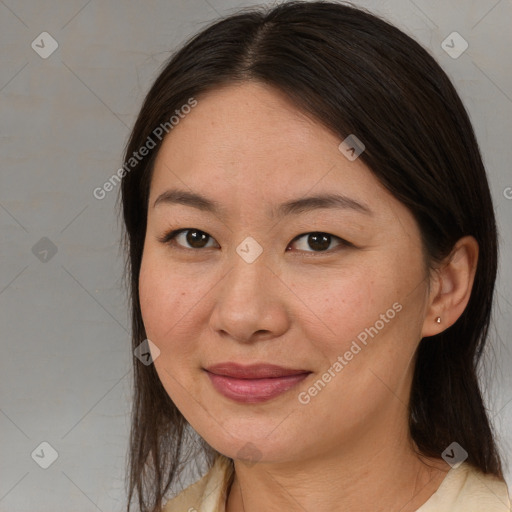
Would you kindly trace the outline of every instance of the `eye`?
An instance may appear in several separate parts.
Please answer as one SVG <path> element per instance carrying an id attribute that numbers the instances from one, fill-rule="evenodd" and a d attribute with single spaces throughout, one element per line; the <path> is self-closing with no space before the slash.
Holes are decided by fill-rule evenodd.
<path id="1" fill-rule="evenodd" d="M 355 247 L 351 243 L 337 236 L 322 232 L 311 232 L 299 235 L 291 242 L 286 251 L 290 250 L 291 245 L 296 241 L 306 237 L 305 241 L 299 249 L 306 252 L 327 252 L 330 248 L 331 244 L 334 240 L 340 241 L 336 247 Z M 309 251 L 304 247 L 310 246 L 313 250 Z"/>
<path id="2" fill-rule="evenodd" d="M 194 228 L 181 228 L 183 229 L 173 230 L 168 233 L 164 234 L 164 236 L 158 239 L 160 242 L 172 245 L 178 245 L 179 248 L 188 249 L 196 249 L 211 248 L 207 244 L 208 239 L 215 240 L 205 232 Z M 189 244 L 188 248 L 181 243 L 176 243 L 180 238 L 182 242 Z"/>
<path id="3" fill-rule="evenodd" d="M 218 247 L 218 244 L 213 246 L 208 246 L 208 242 L 215 240 L 207 233 L 195 228 L 183 228 L 170 231 L 157 239 L 162 243 L 168 244 L 176 247 L 182 249 L 198 250 L 207 248 Z M 355 247 L 351 243 L 339 237 L 323 232 L 311 232 L 301 234 L 294 238 L 286 250 L 289 251 L 295 242 L 307 237 L 302 243 L 302 247 L 299 246 L 299 251 L 312 253 L 331 252 L 332 248 L 331 246 L 333 241 L 338 240 L 338 245 L 333 247 Z M 308 250 L 306 246 L 308 246 L 314 250 Z"/>

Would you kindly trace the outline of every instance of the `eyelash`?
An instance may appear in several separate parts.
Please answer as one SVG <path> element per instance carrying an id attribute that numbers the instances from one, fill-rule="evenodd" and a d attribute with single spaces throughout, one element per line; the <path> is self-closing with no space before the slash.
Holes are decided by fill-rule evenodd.
<path id="1" fill-rule="evenodd" d="M 192 251 L 198 251 L 206 249 L 210 249 L 213 247 L 194 248 L 184 247 L 176 243 L 175 239 L 180 234 L 189 231 L 194 231 L 205 234 L 209 241 L 215 239 L 205 232 L 196 228 L 182 228 L 169 231 L 162 236 L 158 237 L 158 241 L 164 244 L 170 245 L 172 247 L 179 250 Z M 296 236 L 290 243 L 290 245 L 301 238 L 307 235 L 313 234 L 326 235 L 333 240 L 335 239 L 339 241 L 339 244 L 334 249 L 328 249 L 324 251 L 301 251 L 307 254 L 308 253 L 315 255 L 330 254 L 336 250 L 336 248 L 342 248 L 355 247 L 353 244 L 339 237 L 325 232 L 315 231 L 311 231 Z"/>

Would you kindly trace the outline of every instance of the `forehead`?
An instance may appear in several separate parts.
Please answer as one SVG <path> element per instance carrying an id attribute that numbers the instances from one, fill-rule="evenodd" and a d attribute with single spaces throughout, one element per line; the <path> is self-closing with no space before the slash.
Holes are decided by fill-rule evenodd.
<path id="1" fill-rule="evenodd" d="M 341 139 L 318 122 L 301 113 L 281 92 L 264 84 L 248 82 L 216 89 L 197 99 L 198 103 L 172 130 L 164 140 L 155 163 L 154 178 L 156 187 L 181 179 L 212 191 L 227 184 L 255 192 L 262 189 L 295 191 L 294 197 L 306 193 L 315 186 L 331 188 L 343 185 L 346 189 L 362 187 L 370 191 L 379 187 L 377 180 L 360 160 L 349 162 L 338 149 Z"/>
<path id="2" fill-rule="evenodd" d="M 187 190 L 207 198 L 220 206 L 220 216 L 229 221 L 236 218 L 240 222 L 258 222 L 263 218 L 271 218 L 285 202 L 316 195 L 338 194 L 368 206 L 374 215 L 364 217 L 348 209 L 344 210 L 362 227 L 372 225 L 390 239 L 394 236 L 393 232 L 405 232 L 418 235 L 418 227 L 410 211 L 385 188 L 360 158 L 350 161 L 339 149 L 341 139 L 317 121 L 304 115 L 280 92 L 268 86 L 257 83 L 245 83 L 225 87 L 196 98 L 198 103 L 166 136 L 158 153 L 150 185 L 150 207 L 160 195 L 171 189 Z M 167 208 L 150 208 L 149 216 L 158 210 L 164 212 Z"/>
<path id="3" fill-rule="evenodd" d="M 215 159 L 222 160 L 225 167 L 231 163 L 234 167 L 243 157 L 247 160 L 254 159 L 255 166 L 260 161 L 267 161 L 272 158 L 277 162 L 284 160 L 298 162 L 307 155 L 316 153 L 332 144 L 336 144 L 337 138 L 318 123 L 308 118 L 293 106 L 281 92 L 268 86 L 257 83 L 248 82 L 216 89 L 199 98 L 197 106 L 174 128 L 164 142 L 164 145 L 173 145 L 172 151 L 179 150 L 179 146 L 189 149 L 193 146 L 194 152 L 186 156 L 190 162 Z"/>

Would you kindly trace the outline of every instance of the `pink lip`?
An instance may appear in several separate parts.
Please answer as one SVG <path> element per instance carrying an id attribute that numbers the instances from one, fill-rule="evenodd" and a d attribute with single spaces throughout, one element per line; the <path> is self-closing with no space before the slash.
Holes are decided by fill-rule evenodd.
<path id="1" fill-rule="evenodd" d="M 207 368 L 206 371 L 215 389 L 227 398 L 244 403 L 256 403 L 269 400 L 281 394 L 290 389 L 306 378 L 310 371 L 284 368 L 279 366 L 266 364 L 259 364 L 244 366 L 233 363 L 222 363 Z"/>

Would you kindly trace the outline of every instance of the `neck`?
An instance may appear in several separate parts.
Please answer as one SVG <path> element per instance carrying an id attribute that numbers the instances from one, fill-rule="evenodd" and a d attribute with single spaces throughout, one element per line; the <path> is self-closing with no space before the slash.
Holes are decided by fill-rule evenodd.
<path id="1" fill-rule="evenodd" d="M 379 437 L 370 437 L 359 443 L 353 443 L 350 449 L 346 447 L 337 452 L 321 453 L 312 458 L 276 463 L 265 462 L 250 466 L 235 460 L 235 473 L 229 491 L 226 506 L 226 512 L 276 512 L 280 511 L 301 512 L 305 510 L 323 510 L 359 512 L 399 510 L 403 512 L 413 512 L 429 499 L 439 486 L 450 467 L 441 459 L 430 459 L 418 456 L 407 432 L 393 432 L 393 437 L 386 437 L 391 433 L 381 431 Z"/>

